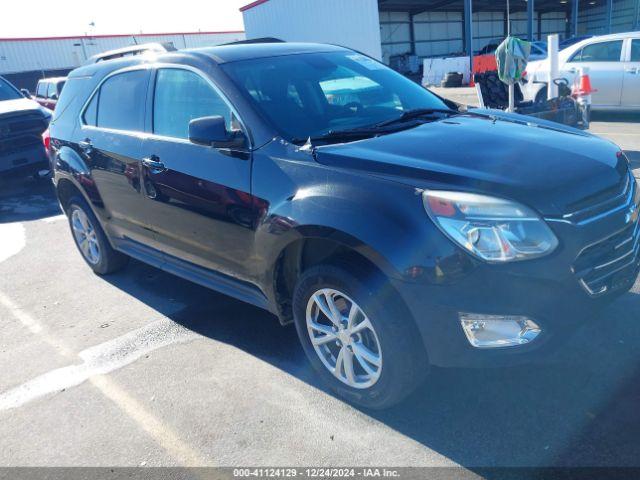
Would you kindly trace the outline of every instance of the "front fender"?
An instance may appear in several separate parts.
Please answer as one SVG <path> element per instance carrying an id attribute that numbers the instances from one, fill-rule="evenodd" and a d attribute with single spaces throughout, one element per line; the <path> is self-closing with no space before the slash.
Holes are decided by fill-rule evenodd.
<path id="1" fill-rule="evenodd" d="M 391 278 L 409 281 L 425 280 L 440 283 L 467 270 L 470 265 L 469 257 L 444 236 L 429 218 L 423 207 L 421 191 L 411 186 L 365 173 L 324 166 L 312 160 L 300 161 L 281 160 L 276 157 L 263 158 L 256 155 L 254 159 L 254 194 L 262 200 L 263 206 L 256 230 L 256 258 L 275 261 L 286 247 L 297 240 L 308 238 L 327 238 L 358 252 Z M 269 273 L 270 267 L 265 264 L 263 272 Z"/>

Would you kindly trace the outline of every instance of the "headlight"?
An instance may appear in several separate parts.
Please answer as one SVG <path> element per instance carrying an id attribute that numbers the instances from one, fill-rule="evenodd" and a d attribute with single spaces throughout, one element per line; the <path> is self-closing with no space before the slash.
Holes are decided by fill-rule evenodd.
<path id="1" fill-rule="evenodd" d="M 532 259 L 551 253 L 558 246 L 558 240 L 548 226 L 537 214 L 527 207 L 508 200 L 470 193 L 446 191 L 424 191 L 423 202 L 426 210 L 435 223 L 449 238 L 480 259 L 490 262 L 505 262 Z"/>

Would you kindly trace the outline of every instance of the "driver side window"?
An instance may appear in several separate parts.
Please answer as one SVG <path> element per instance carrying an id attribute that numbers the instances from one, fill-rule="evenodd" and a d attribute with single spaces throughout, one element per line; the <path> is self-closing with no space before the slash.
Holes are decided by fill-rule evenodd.
<path id="1" fill-rule="evenodd" d="M 189 123 L 192 119 L 211 116 L 223 116 L 228 129 L 232 130 L 232 114 L 230 108 L 212 86 L 201 76 L 189 70 L 177 69 L 160 69 L 157 73 L 154 97 L 153 126 L 153 132 L 158 135 L 183 139 L 188 139 Z"/>
<path id="2" fill-rule="evenodd" d="M 572 57 L 571 62 L 620 62 L 623 40 L 618 41 L 604 42 L 595 43 L 585 46 Z"/>

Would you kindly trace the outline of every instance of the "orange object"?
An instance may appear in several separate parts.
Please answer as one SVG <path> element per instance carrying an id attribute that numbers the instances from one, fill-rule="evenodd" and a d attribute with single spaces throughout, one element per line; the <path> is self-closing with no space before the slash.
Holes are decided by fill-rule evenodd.
<path id="1" fill-rule="evenodd" d="M 478 73 L 482 73 L 488 71 L 497 71 L 497 62 L 494 54 L 487 54 L 485 55 L 478 55 L 473 58 L 473 63 L 472 72 L 470 80 L 470 86 L 475 86 L 473 79 L 474 74 Z"/>
<path id="2" fill-rule="evenodd" d="M 590 78 L 588 74 L 583 73 L 580 76 L 579 80 L 575 86 L 574 85 L 573 94 L 579 96 L 583 96 L 590 95 L 598 90 L 593 89 L 591 85 Z"/>

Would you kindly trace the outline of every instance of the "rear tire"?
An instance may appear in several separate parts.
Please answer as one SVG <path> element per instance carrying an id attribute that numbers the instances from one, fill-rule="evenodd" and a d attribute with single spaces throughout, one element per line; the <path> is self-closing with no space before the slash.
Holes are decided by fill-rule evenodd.
<path id="1" fill-rule="evenodd" d="M 84 260 L 95 273 L 103 275 L 115 272 L 121 269 L 128 263 L 129 257 L 113 249 L 110 244 L 104 232 L 92 210 L 82 197 L 74 197 L 69 200 L 66 210 L 73 239 Z"/>
<path id="2" fill-rule="evenodd" d="M 387 408 L 401 401 L 423 381 L 428 369 L 427 355 L 419 333 L 407 309 L 385 279 L 375 276 L 364 274 L 355 275 L 340 267 L 329 265 L 319 265 L 311 268 L 303 273 L 297 283 L 293 299 L 293 306 L 296 329 L 304 350 L 313 367 L 334 393 L 351 403 L 364 408 L 381 409 Z M 330 309 L 327 299 L 333 300 L 338 312 L 337 316 L 343 323 L 342 329 L 323 312 Z M 353 315 L 353 322 L 349 321 L 354 303 L 360 312 Z M 367 319 L 371 328 L 361 327 Z M 350 323 L 355 326 L 353 332 L 347 327 Z M 347 365 L 351 371 L 351 376 L 347 372 Z"/>

